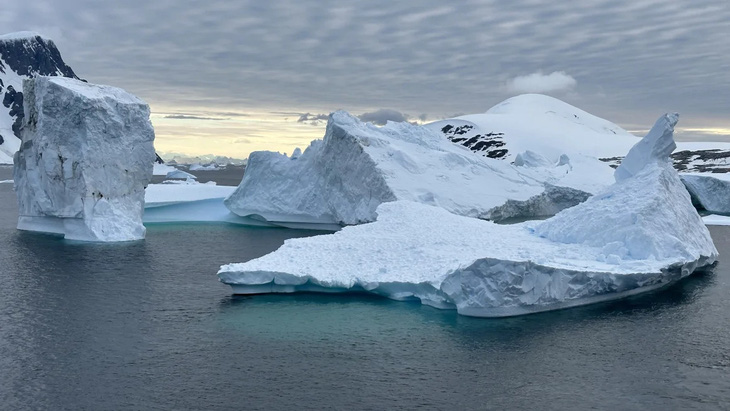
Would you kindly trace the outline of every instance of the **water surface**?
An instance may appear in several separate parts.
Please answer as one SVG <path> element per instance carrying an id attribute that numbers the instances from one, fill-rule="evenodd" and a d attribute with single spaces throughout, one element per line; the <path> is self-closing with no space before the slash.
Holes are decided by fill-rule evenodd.
<path id="1" fill-rule="evenodd" d="M 109 245 L 78 244 L 54 237 L 15 231 L 16 211 L 12 185 L 0 183 L 0 408 L 7 409 L 413 409 L 569 409 L 727 409 L 730 402 L 730 265 L 722 260 L 713 271 L 689 278 L 665 290 L 611 303 L 507 319 L 474 319 L 420 305 L 360 295 L 279 295 L 236 297 L 214 276 L 220 264 L 251 259 L 276 249 L 286 238 L 317 234 L 304 231 L 195 224 L 149 226 L 146 241 Z M 718 227 L 710 230 L 723 256 L 730 255 L 730 228 Z"/>

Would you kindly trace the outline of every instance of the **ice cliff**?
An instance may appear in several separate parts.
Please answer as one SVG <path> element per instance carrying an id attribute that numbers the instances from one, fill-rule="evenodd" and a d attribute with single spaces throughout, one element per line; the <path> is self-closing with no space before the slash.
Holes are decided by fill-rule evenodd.
<path id="1" fill-rule="evenodd" d="M 661 117 L 645 139 L 630 152 L 627 168 L 616 173 L 615 183 L 578 206 L 565 210 L 547 221 L 504 225 L 456 215 L 444 209 L 410 201 L 386 202 L 377 207 L 377 222 L 344 228 L 335 234 L 288 240 L 279 250 L 255 260 L 222 266 L 218 274 L 221 281 L 232 286 L 234 293 L 245 294 L 309 291 L 337 292 L 364 291 L 399 300 L 413 300 L 440 308 L 456 309 L 460 314 L 487 317 L 509 316 L 556 309 L 615 299 L 665 286 L 716 260 L 717 252 L 708 231 L 693 207 L 689 197 L 667 157 L 666 149 L 671 143 L 676 114 Z"/>
<path id="2" fill-rule="evenodd" d="M 329 228 L 374 221 L 376 208 L 383 202 L 407 200 L 441 207 L 456 214 L 484 219 L 514 217 L 503 207 L 509 200 L 518 204 L 539 201 L 540 207 L 527 207 L 535 211 L 550 210 L 550 214 L 583 200 L 586 196 L 576 195 L 576 191 L 593 191 L 602 177 L 610 176 L 611 169 L 595 159 L 568 160 L 537 169 L 527 164 L 523 167 L 515 167 L 505 162 L 473 155 L 467 148 L 452 144 L 431 129 L 404 123 L 389 123 L 381 128 L 362 122 L 342 110 L 330 115 L 324 140 L 316 140 L 297 158 L 271 152 L 256 152 L 251 154 L 244 177 L 238 188 L 225 202 L 231 211 L 256 223 L 294 227 Z M 610 174 L 595 172 L 597 167 Z"/>
<path id="3" fill-rule="evenodd" d="M 37 77 L 24 81 L 24 97 L 25 116 L 22 128 L 22 144 L 15 156 L 14 177 L 19 206 L 18 229 L 62 234 L 68 239 L 87 241 L 125 241 L 145 238 L 145 229 L 142 223 L 142 212 L 144 205 L 144 190 L 152 175 L 152 164 L 155 159 L 153 144 L 154 132 L 150 122 L 148 105 L 136 97 L 118 88 L 90 84 L 64 77 Z"/>

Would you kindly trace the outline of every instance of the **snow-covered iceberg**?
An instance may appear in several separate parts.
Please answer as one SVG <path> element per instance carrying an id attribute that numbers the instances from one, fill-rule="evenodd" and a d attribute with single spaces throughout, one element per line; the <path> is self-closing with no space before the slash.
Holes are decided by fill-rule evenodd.
<path id="1" fill-rule="evenodd" d="M 118 88 L 89 84 L 78 80 L 61 77 L 37 77 L 24 82 L 25 97 L 24 102 L 25 116 L 21 133 L 22 144 L 14 159 L 14 177 L 19 206 L 18 229 L 62 234 L 68 239 L 87 241 L 125 241 L 145 238 L 145 229 L 141 222 L 144 203 L 144 190 L 152 176 L 152 164 L 156 157 L 153 146 L 154 132 L 150 122 L 148 105 L 138 98 Z"/>
<path id="2" fill-rule="evenodd" d="M 252 220 L 289 227 L 330 228 L 369 222 L 375 220 L 375 210 L 381 203 L 399 200 L 408 200 L 441 207 L 455 214 L 486 219 L 516 217 L 499 208 L 509 202 L 540 201 L 544 207 L 532 207 L 533 210 L 564 209 L 566 199 L 580 197 L 566 194 L 559 187 L 591 192 L 599 185 L 594 182 L 611 174 L 611 168 L 595 159 L 552 164 L 547 167 L 515 167 L 508 163 L 475 155 L 464 147 L 453 144 L 431 129 L 406 123 L 388 123 L 384 128 L 364 123 L 342 110 L 330 115 L 324 140 L 314 140 L 301 155 L 292 157 L 272 152 L 256 152 L 251 154 L 244 177 L 238 189 L 224 202 L 232 212 Z M 587 168 L 594 171 L 597 166 L 605 173 L 587 173 Z M 552 201 L 556 194 L 560 203 Z M 593 182 L 585 177 L 590 174 Z"/>
<path id="3" fill-rule="evenodd" d="M 616 183 L 582 203 L 545 221 L 506 225 L 455 215 L 443 209 L 409 201 L 384 202 L 377 208 L 377 222 L 344 228 L 335 234 L 288 240 L 278 251 L 254 260 L 222 266 L 218 274 L 221 281 L 232 286 L 235 294 L 310 291 L 333 292 L 365 291 L 400 300 L 414 300 L 440 308 L 452 308 L 465 315 L 488 317 L 510 316 L 580 305 L 619 298 L 665 286 L 716 260 L 717 252 L 707 229 L 702 222 L 668 157 L 676 114 L 662 116 L 643 141 L 632 149 L 627 158 L 645 162 L 642 168 L 630 167 L 616 173 Z"/>
<path id="4" fill-rule="evenodd" d="M 691 174 L 680 174 L 681 178 L 691 196 L 693 201 L 698 208 L 705 210 L 709 212 L 724 215 L 730 215 L 730 174 L 724 173 L 695 173 Z"/>

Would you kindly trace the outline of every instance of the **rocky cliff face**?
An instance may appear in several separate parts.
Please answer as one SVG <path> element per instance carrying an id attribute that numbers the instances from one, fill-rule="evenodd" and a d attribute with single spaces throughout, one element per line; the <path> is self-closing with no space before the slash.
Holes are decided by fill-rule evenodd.
<path id="1" fill-rule="evenodd" d="M 20 127 L 24 118 L 22 81 L 26 79 L 38 76 L 60 76 L 78 79 L 73 70 L 64 62 L 58 49 L 53 41 L 33 32 L 20 32 L 0 36 L 0 163 L 12 163 L 12 155 L 19 148 Z"/>

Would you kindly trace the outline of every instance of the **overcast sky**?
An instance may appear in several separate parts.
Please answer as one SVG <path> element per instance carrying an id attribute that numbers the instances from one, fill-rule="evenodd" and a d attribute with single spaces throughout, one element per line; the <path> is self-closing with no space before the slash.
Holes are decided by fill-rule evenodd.
<path id="1" fill-rule="evenodd" d="M 423 0 L 413 2 L 322 0 L 204 0 L 129 0 L 114 2 L 91 0 L 29 0 L 1 5 L 0 26 L 5 31 L 37 30 L 55 41 L 68 65 L 90 82 L 119 86 L 145 99 L 151 105 L 160 151 L 210 152 L 242 156 L 255 149 L 289 150 L 323 134 L 322 115 L 341 108 L 376 121 L 394 115 L 414 121 L 433 120 L 463 113 L 483 112 L 506 98 L 525 92 L 544 92 L 633 130 L 646 129 L 663 111 L 681 112 L 682 138 L 730 138 L 730 3 L 726 0 L 457 1 Z"/>

